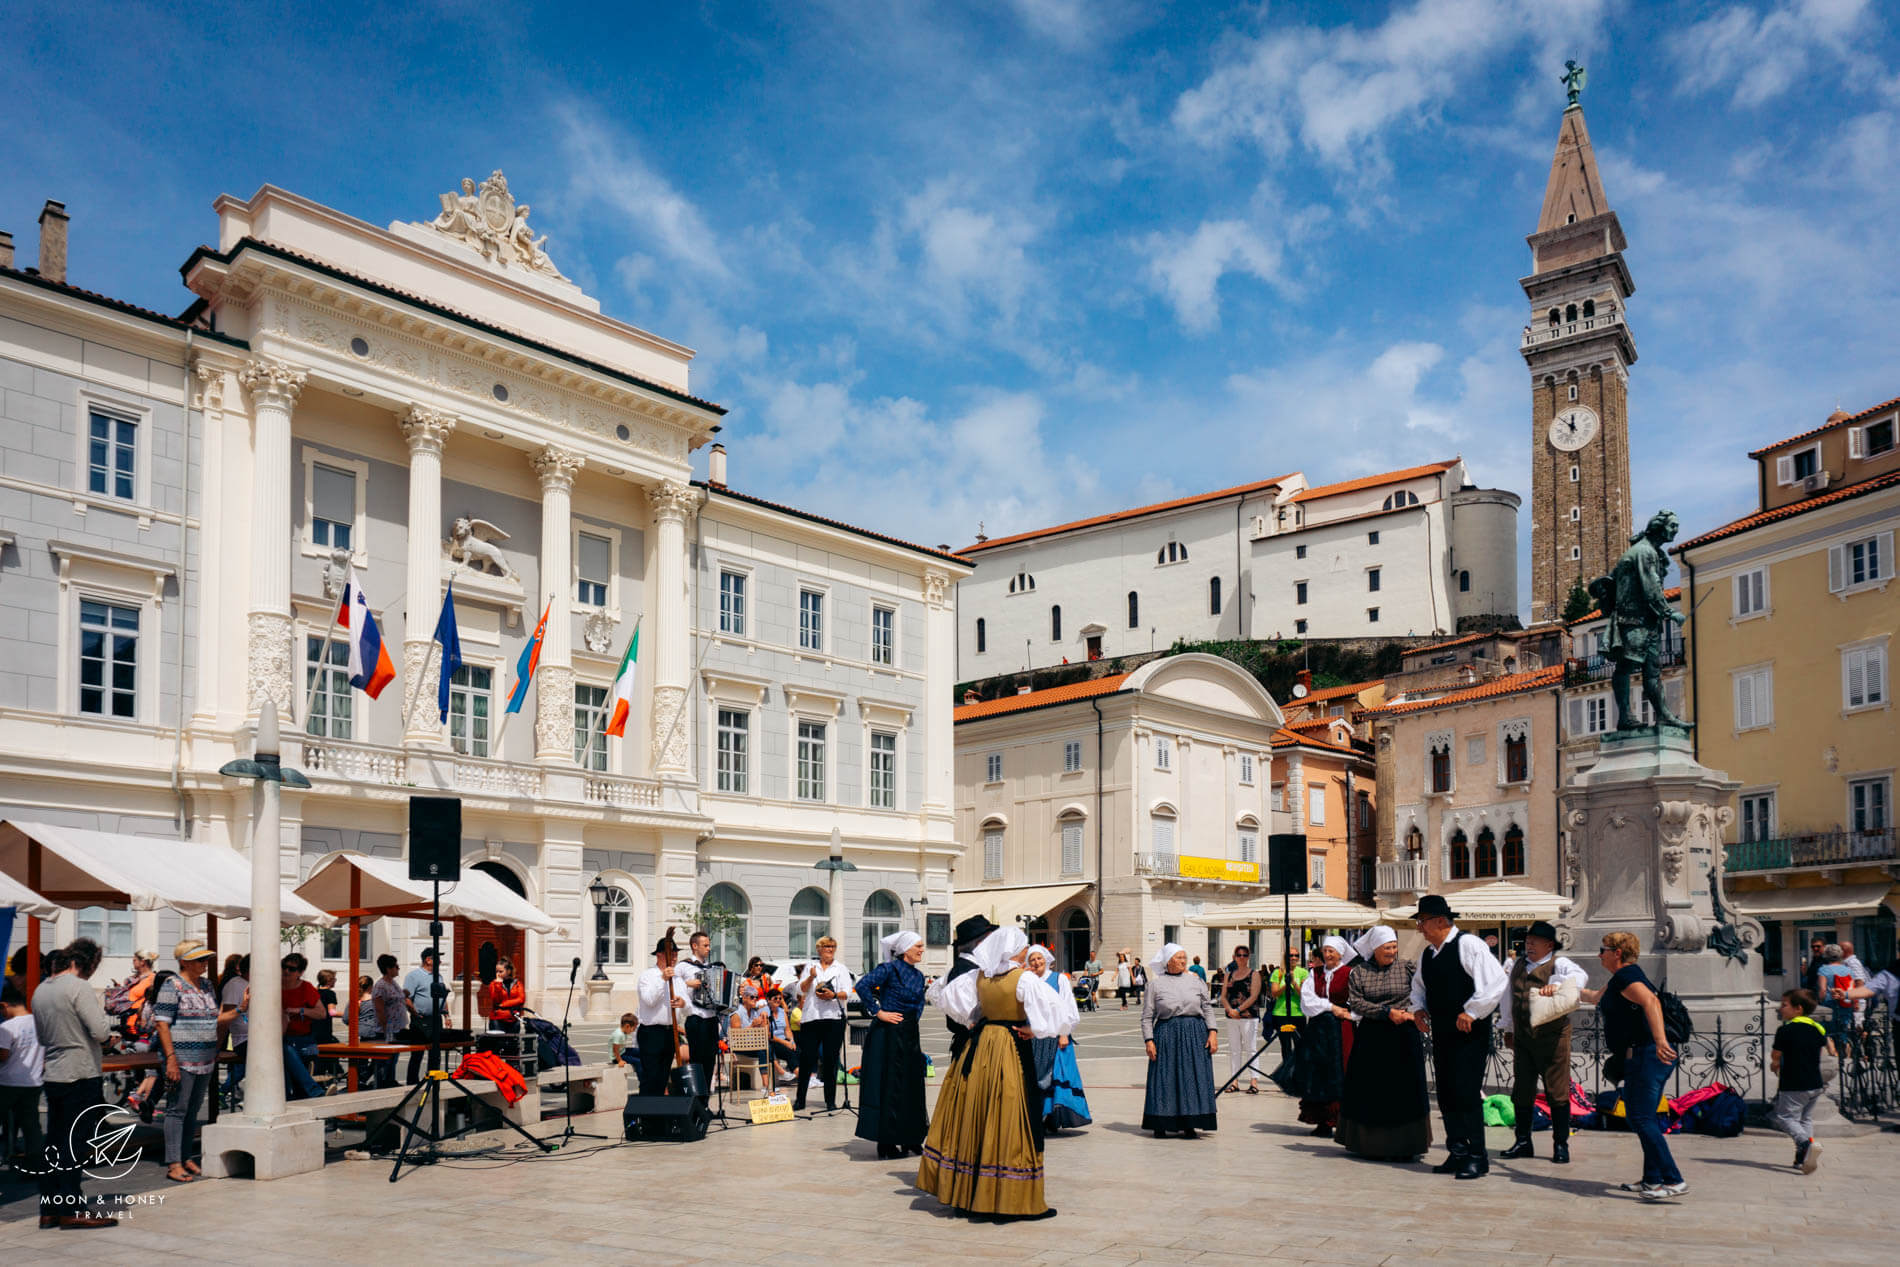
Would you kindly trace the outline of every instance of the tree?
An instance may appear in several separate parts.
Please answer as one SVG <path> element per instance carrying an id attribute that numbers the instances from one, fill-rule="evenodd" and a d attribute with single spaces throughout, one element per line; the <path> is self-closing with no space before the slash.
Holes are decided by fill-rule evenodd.
<path id="1" fill-rule="evenodd" d="M 726 932 L 738 926 L 743 918 L 739 913 L 719 902 L 708 900 L 703 897 L 696 903 L 674 903 L 673 916 L 675 920 L 685 925 L 688 935 L 693 931 L 704 931 L 716 941 Z"/>
<path id="2" fill-rule="evenodd" d="M 1563 619 L 1567 622 L 1574 622 L 1588 615 L 1596 605 L 1579 579 L 1574 584 L 1563 611 Z"/>

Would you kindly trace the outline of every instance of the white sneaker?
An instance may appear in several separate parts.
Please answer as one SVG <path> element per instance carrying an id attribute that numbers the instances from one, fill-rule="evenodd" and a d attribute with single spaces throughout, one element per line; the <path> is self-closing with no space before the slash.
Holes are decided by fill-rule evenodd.
<path id="1" fill-rule="evenodd" d="M 1644 1200 L 1657 1200 L 1676 1197 L 1686 1194 L 1689 1185 L 1685 1181 L 1672 1184 L 1656 1185 L 1646 1188 L 1640 1193 Z"/>
<path id="2" fill-rule="evenodd" d="M 808 1090 L 822 1090 L 824 1085 L 821 1079 L 816 1076 L 812 1076 L 807 1083 Z"/>

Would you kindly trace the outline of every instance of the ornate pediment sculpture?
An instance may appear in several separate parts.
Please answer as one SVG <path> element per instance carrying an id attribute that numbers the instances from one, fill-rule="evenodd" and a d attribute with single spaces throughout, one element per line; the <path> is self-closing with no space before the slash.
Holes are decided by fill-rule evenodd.
<path id="1" fill-rule="evenodd" d="M 517 204 L 501 171 L 497 170 L 478 187 L 471 178 L 462 179 L 460 193 L 441 194 L 442 212 L 430 223 L 430 227 L 475 249 L 483 258 L 505 267 L 515 267 L 567 281 L 545 253 L 546 235 L 536 237 L 528 224 L 529 204 Z"/>

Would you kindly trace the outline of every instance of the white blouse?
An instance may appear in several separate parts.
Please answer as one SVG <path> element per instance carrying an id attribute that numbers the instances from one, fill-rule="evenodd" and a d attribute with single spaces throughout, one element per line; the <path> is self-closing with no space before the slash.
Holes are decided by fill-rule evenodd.
<path id="1" fill-rule="evenodd" d="M 1027 1024 L 1036 1038 L 1054 1038 L 1065 1032 L 1064 1015 L 1057 995 L 1044 980 L 1025 970 L 1018 979 L 1015 997 L 1023 1006 Z M 978 984 L 983 978 L 980 972 L 970 972 L 933 988 L 936 996 L 933 1001 L 953 1020 L 967 1027 L 974 1026 L 980 1017 Z M 1072 997 L 1069 1010 L 1074 1011 Z"/>
<path id="2" fill-rule="evenodd" d="M 845 1014 L 845 997 L 849 995 L 854 978 L 850 971 L 839 961 L 835 960 L 827 969 L 813 961 L 799 972 L 792 989 L 793 1005 L 801 1008 L 800 1022 L 842 1019 Z M 820 985 L 829 985 L 839 997 L 827 1000 L 818 996 L 817 989 Z M 809 992 L 804 989 L 807 975 L 811 977 Z"/>
<path id="3" fill-rule="evenodd" d="M 1301 984 L 1301 1002 L 1303 1017 L 1310 1019 L 1321 1014 L 1330 1013 L 1334 1005 L 1328 996 L 1331 980 L 1335 975 L 1349 971 L 1351 965 L 1344 963 L 1331 970 L 1323 969 L 1310 973 Z M 1355 1015 L 1350 1018 L 1355 1022 L 1360 1019 Z"/>

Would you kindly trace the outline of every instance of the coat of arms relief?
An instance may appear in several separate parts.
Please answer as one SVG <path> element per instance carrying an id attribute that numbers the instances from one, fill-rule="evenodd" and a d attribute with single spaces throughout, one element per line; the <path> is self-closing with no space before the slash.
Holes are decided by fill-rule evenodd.
<path id="1" fill-rule="evenodd" d="M 460 191 L 441 194 L 442 212 L 430 223 L 430 227 L 475 249 L 483 258 L 505 267 L 518 266 L 559 280 L 567 280 L 552 263 L 545 251 L 546 235 L 536 237 L 528 224 L 529 204 L 516 202 L 501 171 L 496 169 L 478 188 L 472 178 L 463 178 Z"/>

